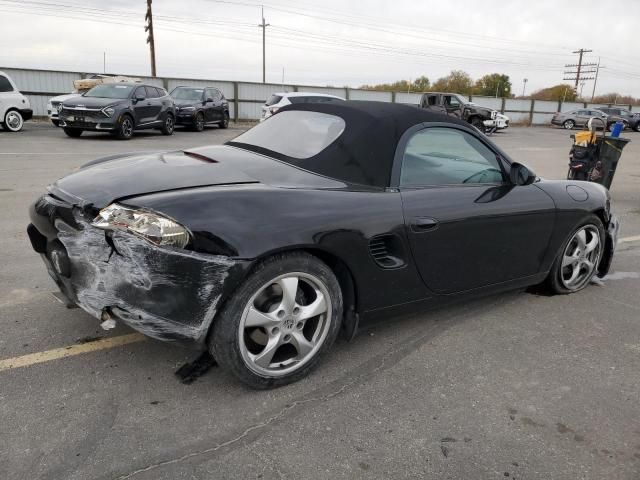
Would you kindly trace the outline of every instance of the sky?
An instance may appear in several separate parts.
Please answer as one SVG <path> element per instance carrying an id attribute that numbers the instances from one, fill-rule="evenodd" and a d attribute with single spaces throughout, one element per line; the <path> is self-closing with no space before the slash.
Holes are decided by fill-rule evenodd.
<path id="1" fill-rule="evenodd" d="M 635 47 L 640 26 L 640 0 L 619 0 L 613 4 L 589 0 L 562 2 L 555 0 L 451 0 L 447 1 L 367 0 L 153 0 L 157 76 L 246 81 L 262 81 L 262 53 L 261 4 L 266 18 L 266 82 L 288 84 L 350 86 L 391 82 L 426 75 L 432 82 L 456 69 L 467 71 L 474 79 L 493 72 L 510 75 L 514 94 L 521 95 L 526 77 L 526 93 L 563 82 L 564 64 L 577 63 L 577 55 L 571 52 L 583 47 L 594 51 L 585 55 L 585 62 L 602 64 L 595 94 L 614 92 L 640 97 L 640 51 Z M 3 40 L 0 49 L 0 66 L 79 71 L 102 73 L 105 54 L 107 73 L 150 75 L 149 51 L 144 30 L 146 0 L 0 0 L 0 30 Z M 594 80 L 585 82 L 583 94 L 590 97 Z"/>

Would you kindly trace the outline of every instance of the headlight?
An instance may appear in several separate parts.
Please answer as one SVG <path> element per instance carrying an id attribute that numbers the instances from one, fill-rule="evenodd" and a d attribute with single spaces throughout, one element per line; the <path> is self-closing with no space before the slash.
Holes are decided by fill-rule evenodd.
<path id="1" fill-rule="evenodd" d="M 51 102 L 48 102 L 47 105 L 47 110 L 52 111 L 53 109 Z"/>
<path id="2" fill-rule="evenodd" d="M 195 107 L 191 106 L 187 106 L 185 107 L 181 107 L 179 110 L 184 112 L 189 111 L 194 111 L 195 109 Z"/>
<path id="3" fill-rule="evenodd" d="M 124 230 L 140 237 L 156 245 L 183 248 L 189 243 L 190 234 L 187 229 L 173 220 L 156 213 L 144 210 L 135 210 L 116 204 L 112 204 L 100 211 L 97 217 L 93 220 L 92 225 L 98 228 L 106 230 Z"/>
<path id="4" fill-rule="evenodd" d="M 114 115 L 115 111 L 116 110 L 112 107 L 105 107 L 102 111 L 107 117 L 111 117 Z"/>

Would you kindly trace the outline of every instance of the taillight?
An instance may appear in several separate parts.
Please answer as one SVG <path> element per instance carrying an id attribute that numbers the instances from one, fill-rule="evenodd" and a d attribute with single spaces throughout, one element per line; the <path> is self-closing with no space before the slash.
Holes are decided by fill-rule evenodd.
<path id="1" fill-rule="evenodd" d="M 279 109 L 278 107 L 271 107 L 273 108 L 269 108 L 269 110 L 272 115 L 277 113 Z"/>

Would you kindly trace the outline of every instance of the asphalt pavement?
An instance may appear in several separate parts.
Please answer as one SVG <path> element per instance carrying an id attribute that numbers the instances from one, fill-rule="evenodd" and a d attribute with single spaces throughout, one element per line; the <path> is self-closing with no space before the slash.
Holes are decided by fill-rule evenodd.
<path id="1" fill-rule="evenodd" d="M 613 207 L 622 221 L 621 241 L 609 276 L 578 294 L 552 297 L 517 291 L 401 318 L 389 318 L 363 329 L 352 343 L 340 340 L 316 371 L 301 382 L 271 391 L 251 391 L 215 367 L 187 386 L 173 372 L 196 357 L 193 352 L 138 336 L 124 326 L 104 332 L 97 321 L 79 309 L 67 310 L 50 296 L 55 287 L 26 238 L 27 209 L 48 184 L 95 157 L 122 152 L 176 149 L 223 142 L 242 132 L 242 125 L 223 130 L 213 127 L 202 133 L 178 131 L 171 138 L 152 131 L 123 142 L 102 134 L 86 134 L 78 139 L 67 138 L 62 131 L 46 124 L 28 123 L 22 133 L 0 133 L 0 480 L 188 479 L 371 478 L 486 479 L 639 479 L 640 470 L 640 134 L 632 131 L 612 188 Z M 513 127 L 493 137 L 509 154 L 546 178 L 565 178 L 570 134 L 560 129 Z"/>

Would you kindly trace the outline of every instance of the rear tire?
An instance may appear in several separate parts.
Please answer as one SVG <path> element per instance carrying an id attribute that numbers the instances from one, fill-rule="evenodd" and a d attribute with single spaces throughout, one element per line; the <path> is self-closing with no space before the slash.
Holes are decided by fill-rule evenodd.
<path id="1" fill-rule="evenodd" d="M 222 129 L 227 129 L 229 125 L 229 115 L 226 111 L 224 114 L 224 119 L 220 122 L 219 127 Z"/>
<path id="2" fill-rule="evenodd" d="M 59 120 L 51 120 L 52 124 L 57 127 L 59 127 Z"/>
<path id="3" fill-rule="evenodd" d="M 261 262 L 228 300 L 217 316 L 209 340 L 209 349 L 219 364 L 248 386 L 257 389 L 273 388 L 294 382 L 306 376 L 333 344 L 340 330 L 343 306 L 342 294 L 338 281 L 330 268 L 314 256 L 301 252 L 275 255 Z"/>
<path id="4" fill-rule="evenodd" d="M 575 126 L 575 122 L 572 120 L 567 120 L 562 123 L 563 128 L 570 130 L 574 128 Z"/>
<path id="5" fill-rule="evenodd" d="M 133 136 L 134 128 L 134 123 L 133 119 L 130 115 L 124 114 L 121 118 L 120 124 L 115 132 L 116 137 L 121 140 L 129 140 Z"/>
<path id="6" fill-rule="evenodd" d="M 173 115 L 169 114 L 166 117 L 162 127 L 161 126 L 161 131 L 163 135 L 167 135 L 168 136 L 173 134 L 174 133 L 175 125 L 175 121 Z"/>
<path id="7" fill-rule="evenodd" d="M 605 246 L 605 234 L 602 222 L 598 216 L 592 214 L 575 229 L 571 233 L 563 244 L 545 282 L 547 287 L 555 294 L 566 294 L 578 292 L 586 287 L 597 272 L 599 263 Z"/>
<path id="8" fill-rule="evenodd" d="M 83 132 L 83 130 L 81 129 L 68 127 L 64 127 L 63 129 L 65 134 L 70 137 L 73 138 L 77 138 L 81 136 Z"/>

